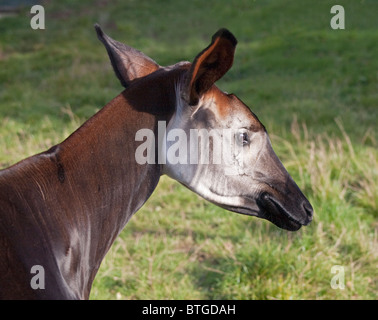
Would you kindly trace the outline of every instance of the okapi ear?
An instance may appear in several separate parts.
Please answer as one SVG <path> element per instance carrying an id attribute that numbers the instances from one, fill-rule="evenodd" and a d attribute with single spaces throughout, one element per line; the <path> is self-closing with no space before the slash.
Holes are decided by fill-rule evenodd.
<path id="1" fill-rule="evenodd" d="M 188 96 L 189 104 L 193 105 L 197 104 L 201 95 L 211 88 L 211 86 L 225 74 L 231 67 L 233 63 L 235 49 L 236 47 L 237 41 L 231 32 L 226 29 L 221 29 L 213 35 L 211 44 L 196 56 L 188 74 L 188 85 L 189 89 Z"/>
<path id="2" fill-rule="evenodd" d="M 129 46 L 114 40 L 104 33 L 99 25 L 95 23 L 95 27 L 98 38 L 104 45 L 107 51 L 115 73 L 124 87 L 128 87 L 133 80 L 143 77 L 155 71 L 161 67 L 158 64 L 150 58 L 141 52 Z"/>

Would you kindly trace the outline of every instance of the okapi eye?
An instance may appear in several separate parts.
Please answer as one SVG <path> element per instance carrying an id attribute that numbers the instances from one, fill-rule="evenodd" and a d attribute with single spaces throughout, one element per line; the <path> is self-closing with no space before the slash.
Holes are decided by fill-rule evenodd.
<path id="1" fill-rule="evenodd" d="M 237 143 L 241 146 L 245 146 L 245 145 L 249 144 L 249 141 L 247 132 L 241 132 L 237 133 L 236 139 Z"/>

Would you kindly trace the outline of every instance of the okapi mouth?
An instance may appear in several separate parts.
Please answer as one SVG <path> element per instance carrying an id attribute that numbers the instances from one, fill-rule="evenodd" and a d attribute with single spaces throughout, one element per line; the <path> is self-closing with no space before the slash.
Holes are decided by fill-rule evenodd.
<path id="1" fill-rule="evenodd" d="M 280 228 L 285 229 L 291 231 L 295 231 L 300 230 L 301 226 L 306 225 L 310 223 L 312 219 L 312 207 L 306 201 L 297 207 L 299 208 L 294 207 L 289 211 L 274 197 L 268 193 L 264 191 L 259 197 L 256 202 L 260 210 L 259 217 L 270 221 Z"/>
<path id="2" fill-rule="evenodd" d="M 245 197 L 247 201 L 243 206 L 237 205 L 223 204 L 208 200 L 211 202 L 227 210 L 240 214 L 256 217 L 267 220 L 274 224 L 278 227 L 290 231 L 297 231 L 303 226 L 308 225 L 312 220 L 313 209 L 310 203 L 305 198 L 301 204 L 292 208 L 289 212 L 280 202 L 267 192 L 263 192 L 258 198 Z"/>

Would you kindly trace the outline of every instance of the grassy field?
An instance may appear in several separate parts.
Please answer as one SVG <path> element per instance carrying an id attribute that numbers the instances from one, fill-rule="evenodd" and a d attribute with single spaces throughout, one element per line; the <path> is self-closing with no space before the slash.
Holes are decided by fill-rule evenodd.
<path id="1" fill-rule="evenodd" d="M 46 14 L 46 30 L 31 30 L 28 7 L 15 16 L 0 18 L 0 169 L 35 153 L 43 151 L 63 139 L 122 90 L 111 68 L 106 52 L 95 35 L 93 24 L 97 21 L 108 34 L 141 50 L 164 66 L 183 60 L 190 60 L 208 44 L 213 33 L 220 27 L 228 27 L 239 40 L 233 68 L 218 84 L 223 90 L 237 94 L 259 117 L 270 134 L 274 149 L 314 207 L 315 217 L 311 225 L 293 233 L 281 230 L 269 222 L 228 212 L 205 201 L 170 179 L 163 176 L 157 189 L 142 209 L 134 216 L 116 241 L 102 264 L 91 293 L 91 299 L 377 299 L 378 295 L 378 166 L 377 135 L 378 87 L 378 2 L 374 0 L 360 0 L 338 1 L 345 9 L 346 30 L 331 30 L 330 25 L 332 1 L 255 0 L 161 1 L 134 0 L 122 1 L 43 1 Z M 345 273 L 345 289 L 332 289 L 333 266 L 343 266 Z"/>

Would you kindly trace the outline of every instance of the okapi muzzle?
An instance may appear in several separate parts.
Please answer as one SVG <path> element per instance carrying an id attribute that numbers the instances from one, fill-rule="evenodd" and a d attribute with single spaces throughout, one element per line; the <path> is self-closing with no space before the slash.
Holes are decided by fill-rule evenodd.
<path id="1" fill-rule="evenodd" d="M 284 167 L 269 144 L 265 154 L 261 156 L 260 160 L 262 168 L 266 173 L 263 179 L 263 186 L 257 199 L 256 202 L 259 209 L 258 216 L 272 222 L 279 227 L 293 231 L 297 230 L 303 225 L 307 225 L 312 221 L 313 211 L 312 206 Z"/>

